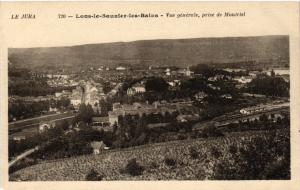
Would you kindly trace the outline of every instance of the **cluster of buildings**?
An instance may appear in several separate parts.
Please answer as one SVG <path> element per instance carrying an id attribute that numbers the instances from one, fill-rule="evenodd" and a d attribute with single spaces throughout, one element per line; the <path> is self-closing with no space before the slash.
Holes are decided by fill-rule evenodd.
<path id="1" fill-rule="evenodd" d="M 285 101 L 280 102 L 273 102 L 270 104 L 262 104 L 250 107 L 244 108 L 240 110 L 240 113 L 245 115 L 254 114 L 260 112 L 266 111 L 274 109 L 282 108 L 286 108 L 289 107 L 289 102 L 287 101 Z"/>
<path id="2" fill-rule="evenodd" d="M 186 68 L 175 70 L 172 71 L 170 68 L 168 68 L 164 71 L 166 76 L 177 75 L 187 76 L 189 77 L 195 74 L 194 73 L 194 72 L 189 69 L 189 67 Z"/>
<path id="3" fill-rule="evenodd" d="M 152 104 L 144 103 L 138 103 L 136 102 L 131 105 L 127 104 L 114 103 L 113 106 L 113 110 L 108 113 L 108 121 L 111 126 L 119 123 L 119 118 L 120 116 L 133 115 L 139 115 L 140 117 L 144 115 L 155 114 L 160 114 L 164 117 L 167 113 L 172 114 L 176 113 L 177 121 L 182 122 L 190 121 L 192 120 L 199 119 L 198 110 L 192 105 L 192 101 L 177 102 L 169 103 L 162 101 L 160 102 L 153 102 Z"/>
<path id="4" fill-rule="evenodd" d="M 249 83 L 260 74 L 265 74 L 269 76 L 273 76 L 271 75 L 273 74 L 282 78 L 287 82 L 289 82 L 290 72 L 289 68 L 272 68 L 274 69 L 269 69 L 260 71 L 256 71 L 256 70 L 249 71 L 247 77 L 246 75 L 244 76 L 235 77 L 233 78 L 234 80 L 244 84 L 247 83 Z M 247 71 L 244 69 L 233 69 L 227 68 L 222 70 L 232 73 L 244 72 L 245 74 Z"/>
<path id="5" fill-rule="evenodd" d="M 77 84 L 79 83 L 74 80 L 75 79 L 71 79 L 69 75 L 59 74 L 48 74 L 46 75 L 48 79 L 47 82 L 47 84 L 52 87 L 71 87 L 79 85 Z"/>
<path id="6" fill-rule="evenodd" d="M 139 93 L 143 93 L 147 91 L 146 90 L 144 82 L 138 82 L 140 83 L 136 83 L 129 88 L 127 90 L 127 95 L 134 95 Z"/>
<path id="7" fill-rule="evenodd" d="M 82 81 L 81 81 L 77 87 L 73 90 L 69 97 L 72 105 L 76 108 L 78 108 L 80 104 L 84 103 L 85 104 L 89 104 L 94 108 L 98 107 L 99 103 L 99 99 L 100 100 L 105 98 L 105 94 L 103 92 L 103 87 L 100 83 L 96 83 L 92 81 L 86 81 L 88 82 Z"/>
<path id="8" fill-rule="evenodd" d="M 152 103 L 154 104 L 140 103 L 133 103 L 132 105 L 126 104 L 114 103 L 113 106 L 113 110 L 108 113 L 108 116 L 110 125 L 118 124 L 119 122 L 119 116 L 132 115 L 137 115 L 142 116 L 143 114 L 147 115 L 152 113 L 155 114 L 161 113 L 163 116 L 167 112 L 172 113 L 177 111 L 177 109 L 176 105 L 166 104 L 161 104 L 157 102 Z"/>

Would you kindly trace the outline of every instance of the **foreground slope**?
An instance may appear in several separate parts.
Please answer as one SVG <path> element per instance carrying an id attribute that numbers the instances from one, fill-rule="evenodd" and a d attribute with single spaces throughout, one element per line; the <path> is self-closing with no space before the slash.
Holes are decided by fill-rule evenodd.
<path id="1" fill-rule="evenodd" d="M 88 173 L 93 169 L 101 175 L 102 180 L 193 180 L 216 179 L 289 179 L 289 133 L 285 128 L 280 130 L 234 133 L 226 137 L 202 139 L 195 139 L 155 144 L 119 150 L 112 150 L 99 155 L 87 155 L 45 162 L 17 171 L 10 176 L 12 180 L 48 180 L 85 180 Z M 134 159 L 142 166 L 143 170 L 142 174 L 136 176 L 122 172 L 129 160 Z"/>

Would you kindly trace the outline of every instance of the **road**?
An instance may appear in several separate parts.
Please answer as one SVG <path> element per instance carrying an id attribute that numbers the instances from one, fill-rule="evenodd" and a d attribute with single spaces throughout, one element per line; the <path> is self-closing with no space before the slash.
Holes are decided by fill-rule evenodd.
<path id="1" fill-rule="evenodd" d="M 53 114 L 45 115 L 42 116 L 31 118 L 20 120 L 13 122 L 8 123 L 11 125 L 20 123 L 28 121 L 33 121 L 31 120 L 46 118 L 50 116 L 50 117 L 53 116 L 57 116 L 63 114 L 61 113 L 57 113 Z"/>
<path id="2" fill-rule="evenodd" d="M 33 153 L 39 149 L 38 145 L 37 147 L 30 149 L 19 155 L 14 159 L 10 161 L 8 166 L 10 167 L 20 160 L 28 156 Z"/>

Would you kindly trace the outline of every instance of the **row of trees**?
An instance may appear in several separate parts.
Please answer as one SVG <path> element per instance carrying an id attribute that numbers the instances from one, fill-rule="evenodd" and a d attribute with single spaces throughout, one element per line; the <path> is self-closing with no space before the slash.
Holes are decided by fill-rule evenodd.
<path id="1" fill-rule="evenodd" d="M 38 81 L 37 79 L 32 77 L 30 72 L 26 69 L 9 68 L 9 72 L 8 74 L 10 79 L 8 86 L 8 92 L 11 97 L 11 95 L 24 96 L 45 96 L 50 94 L 54 94 L 56 92 L 64 90 L 71 90 L 75 87 L 50 87 L 47 83 L 48 78 L 42 77 L 38 78 Z"/>
<path id="2" fill-rule="evenodd" d="M 70 101 L 68 98 L 62 98 L 58 100 L 51 99 L 51 100 L 27 102 L 20 100 L 17 101 L 9 104 L 8 113 L 9 111 L 9 122 L 13 121 L 15 119 L 20 120 L 18 119 L 23 119 L 38 116 L 45 112 L 49 111 L 50 107 L 53 108 L 65 109 L 70 107 L 71 106 Z"/>
<path id="3" fill-rule="evenodd" d="M 15 81 L 11 81 L 8 86 L 8 92 L 10 96 L 15 95 L 24 97 L 25 96 L 35 96 L 33 97 L 40 96 L 52 95 L 56 92 L 64 90 L 71 90 L 75 88 L 73 87 L 50 87 L 47 83 L 45 79 L 40 79 L 37 81 L 38 80 L 29 79 L 17 78 L 13 80 Z"/>
<path id="4" fill-rule="evenodd" d="M 269 96 L 289 97 L 289 88 L 290 90 L 289 83 L 285 81 L 284 80 L 282 77 L 274 76 L 261 75 L 256 78 L 252 80 L 248 87 L 247 91 L 251 93 L 262 94 Z"/>

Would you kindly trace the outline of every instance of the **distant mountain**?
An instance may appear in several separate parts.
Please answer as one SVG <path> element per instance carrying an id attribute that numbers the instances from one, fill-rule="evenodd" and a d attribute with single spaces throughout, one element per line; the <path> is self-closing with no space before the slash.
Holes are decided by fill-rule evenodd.
<path id="1" fill-rule="evenodd" d="M 30 48 L 10 48 L 8 57 L 10 62 L 17 67 L 24 67 L 32 69 L 71 68 L 95 67 L 104 66 L 114 67 L 118 65 L 128 66 L 129 65 L 151 65 L 155 66 L 159 65 L 170 66 L 187 66 L 210 62 L 221 63 L 236 62 L 250 60 L 262 61 L 275 60 L 282 60 L 289 62 L 289 36 L 260 36 L 258 37 L 236 37 L 214 38 L 178 39 L 147 40 L 128 42 L 121 42 L 97 44 L 92 44 L 64 47 Z"/>

